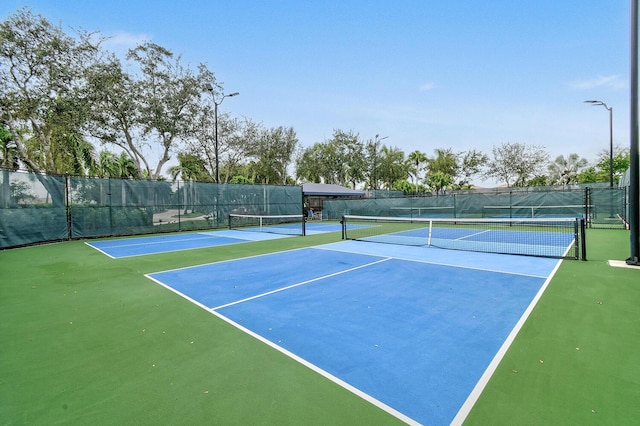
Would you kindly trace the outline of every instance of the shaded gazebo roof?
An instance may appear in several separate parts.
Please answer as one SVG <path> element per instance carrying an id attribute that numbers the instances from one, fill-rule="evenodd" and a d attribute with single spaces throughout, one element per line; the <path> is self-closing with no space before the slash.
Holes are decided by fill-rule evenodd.
<path id="1" fill-rule="evenodd" d="M 304 196 L 338 196 L 361 197 L 365 196 L 365 191 L 359 191 L 344 187 L 339 185 L 332 184 L 306 183 L 302 185 L 302 191 Z"/>

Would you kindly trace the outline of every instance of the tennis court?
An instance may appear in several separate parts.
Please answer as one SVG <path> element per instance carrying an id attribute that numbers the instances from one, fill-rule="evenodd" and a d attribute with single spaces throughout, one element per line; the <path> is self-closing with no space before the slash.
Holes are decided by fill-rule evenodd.
<path id="1" fill-rule="evenodd" d="M 522 323 L 543 291 L 549 279 L 559 264 L 559 260 L 484 253 L 467 253 L 423 247 L 402 246 L 353 241 L 336 243 L 149 274 L 149 278 L 295 359 L 404 421 L 411 423 L 447 424 L 464 418 Z"/>

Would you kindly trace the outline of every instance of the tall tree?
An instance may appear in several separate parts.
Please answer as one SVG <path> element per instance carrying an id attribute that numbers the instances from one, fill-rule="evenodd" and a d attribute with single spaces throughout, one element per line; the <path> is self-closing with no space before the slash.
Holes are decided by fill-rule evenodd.
<path id="1" fill-rule="evenodd" d="M 120 178 L 120 169 L 118 160 L 117 156 L 113 153 L 109 151 L 102 151 L 99 155 L 94 169 L 94 173 L 97 177 L 104 178 Z"/>
<path id="2" fill-rule="evenodd" d="M 193 135 L 193 121 L 203 106 L 203 82 L 215 83 L 214 75 L 201 64 L 197 73 L 181 64 L 181 58 L 162 46 L 147 41 L 130 50 L 127 56 L 128 66 L 137 70 L 131 73 L 125 71 L 120 61 L 113 55 L 108 56 L 87 70 L 91 118 L 89 132 L 103 144 L 112 144 L 125 151 L 134 162 L 139 171 L 139 175 L 154 178 L 160 177 L 164 166 L 181 147 L 183 142 Z"/>
<path id="3" fill-rule="evenodd" d="M 76 38 L 72 38 L 41 16 L 35 16 L 26 8 L 19 11 L 0 24 L 0 92 L 2 96 L 0 103 L 0 121 L 11 133 L 21 163 L 30 170 L 36 172 L 59 172 L 60 161 L 56 161 L 55 151 L 65 146 L 65 138 L 72 134 L 71 140 L 76 140 L 85 118 L 85 107 L 83 89 L 85 81 L 84 72 L 87 66 L 95 60 L 99 47 L 91 41 L 91 35 L 85 32 L 79 32 Z"/>
<path id="4" fill-rule="evenodd" d="M 492 147 L 493 158 L 489 161 L 485 175 L 498 181 L 504 182 L 508 186 L 523 186 L 526 182 L 542 172 L 543 168 L 547 164 L 549 156 L 545 147 L 541 146 L 518 143 L 503 143 L 502 145 Z"/>
<path id="5" fill-rule="evenodd" d="M 381 149 L 381 156 L 378 161 L 377 170 L 377 177 L 384 182 L 385 188 L 389 190 L 393 189 L 394 183 L 400 180 L 404 180 L 408 179 L 409 169 L 405 160 L 405 156 L 403 151 L 396 147 L 388 147 L 384 144 Z"/>
<path id="6" fill-rule="evenodd" d="M 209 175 L 206 170 L 204 161 L 200 158 L 194 155 L 187 153 L 178 153 L 178 164 L 169 168 L 168 171 L 174 181 L 181 177 L 182 180 L 187 181 L 202 181 L 211 180 Z"/>
<path id="7" fill-rule="evenodd" d="M 332 139 L 317 143 L 303 151 L 298 157 L 296 163 L 296 177 L 313 182 L 323 182 L 329 184 L 337 184 L 354 187 L 365 178 L 367 166 L 363 151 L 363 143 L 359 140 L 359 135 L 350 131 L 334 130 Z"/>
<path id="8" fill-rule="evenodd" d="M 139 121 L 140 123 L 139 101 L 141 97 L 138 86 L 133 78 L 124 71 L 120 62 L 114 55 L 96 64 L 89 69 L 87 74 L 89 109 L 90 119 L 85 127 L 89 133 L 103 145 L 114 145 L 126 152 L 137 168 L 139 177 L 151 175 L 151 166 L 146 157 L 140 138 Z"/>
<path id="9" fill-rule="evenodd" d="M 568 185 L 576 181 L 579 173 L 587 166 L 588 162 L 586 159 L 580 158 L 578 154 L 572 153 L 567 156 L 566 158 L 562 155 L 557 156 L 553 162 L 548 165 L 548 169 L 550 176 L 550 183 L 555 184 Z"/>
<path id="10" fill-rule="evenodd" d="M 477 150 L 473 149 L 459 154 L 459 164 L 457 176 L 456 188 L 461 189 L 469 189 L 471 186 L 470 182 L 473 176 L 481 174 L 488 161 L 488 156 Z"/>
<path id="11" fill-rule="evenodd" d="M 320 183 L 325 176 L 324 171 L 325 165 L 323 161 L 324 157 L 324 150 L 325 144 L 319 142 L 314 144 L 310 147 L 303 150 L 297 155 L 296 164 L 296 176 L 297 178 L 307 182 Z"/>
<path id="12" fill-rule="evenodd" d="M 0 206 L 4 208 L 8 207 L 10 204 L 10 171 L 16 171 L 19 167 L 18 152 L 14 143 L 10 132 L 0 125 L 0 169 L 2 169 L 2 184 L 0 196 Z"/>
<path id="13" fill-rule="evenodd" d="M 630 157 L 629 148 L 623 148 L 617 145 L 613 147 L 612 159 L 613 161 L 613 180 L 615 185 L 630 166 Z M 610 160 L 610 155 L 609 150 L 601 150 L 597 158 L 597 167 L 600 171 L 598 175 L 598 181 L 605 182 L 609 182 Z"/>
<path id="14" fill-rule="evenodd" d="M 442 171 L 436 171 L 431 173 L 427 177 L 427 183 L 428 187 L 434 191 L 438 195 L 443 192 L 453 184 L 453 177 L 449 174 Z"/>
<path id="15" fill-rule="evenodd" d="M 221 182 L 228 182 L 244 167 L 247 174 L 245 161 L 248 157 L 249 147 L 255 146 L 262 130 L 260 125 L 247 118 L 231 118 L 228 114 L 218 112 L 218 151 Z M 202 158 L 205 162 L 205 168 L 211 179 L 215 181 L 216 155 L 214 133 L 215 124 L 213 106 L 206 102 L 193 112 L 191 135 L 186 144 L 185 151 Z M 244 177 L 249 178 L 248 174 Z"/>
<path id="16" fill-rule="evenodd" d="M 432 174 L 439 172 L 452 177 L 456 176 L 459 168 L 458 161 L 458 155 L 450 149 L 434 149 L 435 156 L 429 160 L 429 173 Z"/>
<path id="17" fill-rule="evenodd" d="M 181 189 L 183 194 L 184 204 L 184 212 L 186 215 L 190 206 L 193 212 L 196 200 L 195 199 L 197 195 L 195 186 L 192 182 L 206 180 L 210 177 L 205 168 L 205 163 L 203 159 L 191 154 L 185 153 L 179 153 L 178 158 L 179 164 L 175 166 L 170 167 L 168 171 L 175 182 L 180 175 L 184 183 Z"/>
<path id="18" fill-rule="evenodd" d="M 332 147 L 334 157 L 336 176 L 336 183 L 346 186 L 356 187 L 357 183 L 362 181 L 365 175 L 366 163 L 363 153 L 363 144 L 358 135 L 352 131 L 347 132 L 340 130 L 334 130 L 333 136 L 329 143 Z"/>
<path id="19" fill-rule="evenodd" d="M 379 160 L 382 156 L 381 149 L 381 141 L 387 137 L 381 138 L 376 134 L 374 140 L 368 140 L 365 146 L 365 158 L 368 166 L 367 169 L 367 187 L 375 190 L 379 188 L 379 177 L 378 170 Z"/>
<path id="20" fill-rule="evenodd" d="M 143 78 L 137 81 L 137 91 L 140 95 L 138 108 L 140 113 L 139 121 L 141 125 L 143 138 L 149 137 L 155 140 L 160 150 L 161 154 L 154 169 L 149 171 L 149 175 L 153 178 L 159 177 L 166 162 L 170 160 L 172 152 L 181 139 L 187 136 L 191 121 L 191 112 L 200 99 L 202 90 L 202 81 L 188 68 L 183 67 L 180 62 L 180 57 L 173 61 L 173 53 L 165 48 L 153 43 L 147 42 L 129 51 L 127 58 L 134 60 L 139 66 Z"/>
<path id="21" fill-rule="evenodd" d="M 248 148 L 247 154 L 254 159 L 252 168 L 256 177 L 256 182 L 261 182 L 265 184 L 287 184 L 287 171 L 288 167 L 292 161 L 298 140 L 293 128 L 285 128 L 281 126 L 279 127 L 261 131 L 260 136 L 253 145 Z"/>
<path id="22" fill-rule="evenodd" d="M 408 159 L 411 164 L 413 168 L 414 181 L 415 187 L 415 192 L 418 193 L 419 178 L 420 166 L 424 163 L 426 164 L 428 159 L 426 155 L 419 150 L 415 150 L 409 154 Z"/>

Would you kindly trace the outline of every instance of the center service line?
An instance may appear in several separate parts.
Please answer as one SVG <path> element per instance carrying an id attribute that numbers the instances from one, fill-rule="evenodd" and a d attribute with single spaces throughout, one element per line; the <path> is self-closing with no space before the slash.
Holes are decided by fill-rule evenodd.
<path id="1" fill-rule="evenodd" d="M 348 269 L 312 279 L 284 287 L 260 294 L 233 302 L 209 309 L 213 311 L 238 304 L 255 299 L 270 295 L 279 292 L 293 288 L 311 283 L 317 281 L 335 276 L 363 268 L 367 267 L 393 259 L 394 258 L 388 257 L 373 262 L 358 266 Z"/>

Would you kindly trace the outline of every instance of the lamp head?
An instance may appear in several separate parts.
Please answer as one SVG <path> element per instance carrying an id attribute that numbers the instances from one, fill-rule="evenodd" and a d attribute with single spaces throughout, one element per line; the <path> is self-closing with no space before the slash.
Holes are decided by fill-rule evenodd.
<path id="1" fill-rule="evenodd" d="M 612 107 L 609 107 L 605 102 L 598 100 L 585 100 L 584 103 L 588 103 L 595 106 L 602 106 L 604 107 L 611 112 L 612 111 Z"/>

